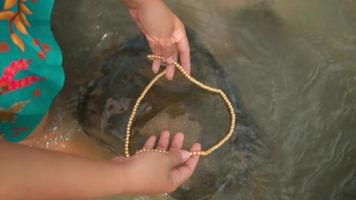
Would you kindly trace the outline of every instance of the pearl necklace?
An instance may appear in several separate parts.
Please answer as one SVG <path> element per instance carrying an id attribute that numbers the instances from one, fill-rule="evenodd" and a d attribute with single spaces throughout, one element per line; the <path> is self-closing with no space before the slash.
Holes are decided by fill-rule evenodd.
<path id="1" fill-rule="evenodd" d="M 215 144 L 207 149 L 206 150 L 202 150 L 198 152 L 191 152 L 192 155 L 207 156 L 227 142 L 229 138 L 233 135 L 235 129 L 236 121 L 236 115 L 233 106 L 231 102 L 227 96 L 223 91 L 223 90 L 206 85 L 197 80 L 187 73 L 179 63 L 174 62 L 175 67 L 191 82 L 198 87 L 204 90 L 208 91 L 212 93 L 220 96 L 225 103 L 230 114 L 230 125 L 229 129 L 224 137 Z M 166 71 L 164 70 L 153 78 L 144 89 L 138 98 L 134 106 L 131 114 L 129 118 L 126 131 L 125 146 L 125 156 L 130 157 L 129 149 L 130 143 L 132 125 L 136 115 L 138 107 L 142 101 L 149 91 L 153 86 L 161 77 L 165 75 Z M 167 153 L 167 151 L 155 149 L 142 149 L 136 152 L 137 153 L 148 152 L 152 152 Z M 147 55 L 147 59 L 151 61 L 158 59 L 165 62 L 163 57 L 155 55 Z"/>

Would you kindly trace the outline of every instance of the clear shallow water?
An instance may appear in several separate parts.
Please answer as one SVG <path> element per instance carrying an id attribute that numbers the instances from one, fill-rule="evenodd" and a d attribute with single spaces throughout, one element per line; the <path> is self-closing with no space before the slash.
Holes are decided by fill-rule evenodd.
<path id="1" fill-rule="evenodd" d="M 171 7 L 194 32 L 207 49 L 230 76 L 228 80 L 236 90 L 240 105 L 256 129 L 253 143 L 246 153 L 249 159 L 231 159 L 224 175 L 217 184 L 219 189 L 207 199 L 251 199 L 255 200 L 296 199 L 320 200 L 332 199 L 349 200 L 356 199 L 356 37 L 356 1 L 318 0 L 283 1 L 279 0 L 262 1 L 242 0 L 238 1 L 226 0 L 216 1 L 208 0 L 182 1 L 167 1 Z M 65 89 L 56 102 L 48 130 L 59 129 L 66 138 L 85 137 L 76 117 L 77 94 L 83 84 L 96 77 L 96 73 L 100 65 L 98 56 L 124 42 L 129 37 L 139 32 L 128 16 L 126 9 L 116 0 L 97 1 L 93 0 L 77 1 L 62 0 L 57 2 L 53 21 L 54 31 L 64 51 L 67 82 Z M 123 197 L 118 199 L 166 199 L 163 197 Z M 241 152 L 232 152 L 228 158 L 241 157 Z M 89 144 L 87 148 L 94 149 Z"/>

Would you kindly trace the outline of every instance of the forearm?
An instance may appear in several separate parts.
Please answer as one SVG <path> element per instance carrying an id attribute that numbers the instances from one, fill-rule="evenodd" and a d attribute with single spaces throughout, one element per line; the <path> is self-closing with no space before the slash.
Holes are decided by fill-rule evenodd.
<path id="1" fill-rule="evenodd" d="M 91 160 L 62 153 L 52 151 L 48 151 L 0 141 L 0 199 L 72 199 L 89 198 L 112 195 L 120 193 L 121 183 L 123 179 L 120 175 L 119 165 L 109 161 L 99 161 Z"/>
<path id="2" fill-rule="evenodd" d="M 131 9 L 138 9 L 140 7 L 153 2 L 154 1 L 163 1 L 161 0 L 120 0 L 125 4 Z"/>

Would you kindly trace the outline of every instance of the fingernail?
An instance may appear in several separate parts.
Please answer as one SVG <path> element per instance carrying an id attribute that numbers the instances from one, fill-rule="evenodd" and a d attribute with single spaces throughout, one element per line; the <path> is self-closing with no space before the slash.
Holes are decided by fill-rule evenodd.
<path id="1" fill-rule="evenodd" d="M 187 151 L 183 150 L 181 152 L 182 157 L 184 161 L 189 159 L 191 157 L 191 153 Z"/>
<path id="2" fill-rule="evenodd" d="M 153 71 L 156 75 L 158 73 L 158 69 L 157 68 L 153 68 Z"/>
<path id="3" fill-rule="evenodd" d="M 170 131 L 169 130 L 165 130 L 161 132 L 163 133 L 161 135 L 165 134 L 166 135 L 170 136 Z"/>

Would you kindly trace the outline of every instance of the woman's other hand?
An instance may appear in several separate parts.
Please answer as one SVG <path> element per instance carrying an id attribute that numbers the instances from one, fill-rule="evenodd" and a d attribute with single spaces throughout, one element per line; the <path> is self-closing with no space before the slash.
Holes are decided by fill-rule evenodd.
<path id="1" fill-rule="evenodd" d="M 113 159 L 122 164 L 123 164 L 126 172 L 129 178 L 125 180 L 126 184 L 123 189 L 124 193 L 129 194 L 160 194 L 172 192 L 189 179 L 193 173 L 197 165 L 199 158 L 198 156 L 191 156 L 190 152 L 182 150 L 184 138 L 184 133 L 179 133 L 175 134 L 171 143 L 169 145 L 169 139 L 170 135 L 168 131 L 164 131 L 161 135 L 156 145 L 157 138 L 153 136 L 150 137 L 143 148 L 146 149 L 152 149 L 155 147 L 160 150 L 167 151 L 167 153 L 149 152 L 144 152 L 138 153 L 128 159 L 120 157 Z M 196 143 L 191 147 L 190 151 L 194 152 L 202 150 L 200 144 Z"/>
<path id="2" fill-rule="evenodd" d="M 129 10 L 130 14 L 142 32 L 144 33 L 152 51 L 156 55 L 163 56 L 166 62 L 168 63 L 166 77 L 169 81 L 173 79 L 175 71 L 175 67 L 171 62 L 178 61 L 178 56 L 184 69 L 190 74 L 190 50 L 187 36 L 184 25 L 180 20 L 167 6 L 162 0 L 128 0 L 127 3 L 130 9 Z M 161 64 L 159 60 L 155 60 L 152 65 L 152 69 L 154 73 L 158 72 Z"/>

